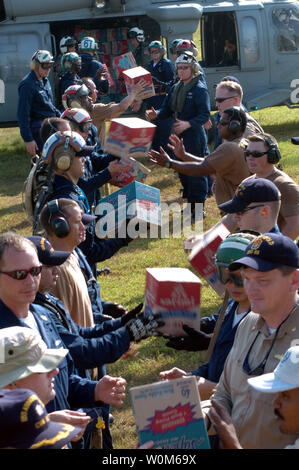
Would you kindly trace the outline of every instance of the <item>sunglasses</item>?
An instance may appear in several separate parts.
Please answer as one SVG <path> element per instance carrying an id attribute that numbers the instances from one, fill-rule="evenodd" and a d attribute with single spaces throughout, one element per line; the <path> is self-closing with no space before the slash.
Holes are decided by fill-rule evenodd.
<path id="1" fill-rule="evenodd" d="M 244 152 L 245 159 L 246 158 L 249 156 L 251 156 L 255 158 L 259 158 L 262 157 L 262 156 L 267 154 L 267 152 L 250 151 L 246 150 Z"/>
<path id="2" fill-rule="evenodd" d="M 177 70 L 186 70 L 190 68 L 189 66 L 179 66 L 178 65 Z"/>
<path id="3" fill-rule="evenodd" d="M 262 207 L 265 205 L 254 205 L 256 206 L 251 206 L 246 208 L 241 211 L 236 212 L 236 214 L 240 216 L 244 214 L 246 212 L 252 210 L 256 208 Z"/>
<path id="4" fill-rule="evenodd" d="M 219 123 L 220 125 L 224 127 L 224 126 L 228 126 L 230 123 L 230 121 L 226 121 L 220 120 Z"/>
<path id="5" fill-rule="evenodd" d="M 41 273 L 42 269 L 42 264 L 41 266 L 33 267 L 27 270 L 23 269 L 12 271 L 8 272 L 0 271 L 1 274 L 4 274 L 16 280 L 25 280 L 28 275 L 29 274 L 34 277 L 36 277 Z"/>
<path id="6" fill-rule="evenodd" d="M 46 70 L 51 69 L 53 64 L 49 63 L 43 63 L 41 64 L 40 64 L 42 69 Z"/>
<path id="7" fill-rule="evenodd" d="M 220 263 L 215 263 L 216 271 L 218 277 L 220 281 L 224 284 L 225 284 L 230 280 L 238 287 L 243 287 L 243 280 L 240 274 L 236 274 L 229 271 L 227 267 L 227 265 L 224 265 Z"/>
<path id="8" fill-rule="evenodd" d="M 229 99 L 236 97 L 236 95 L 233 96 L 224 98 L 220 98 L 219 96 L 219 98 L 215 97 L 215 102 L 221 103 Z"/>

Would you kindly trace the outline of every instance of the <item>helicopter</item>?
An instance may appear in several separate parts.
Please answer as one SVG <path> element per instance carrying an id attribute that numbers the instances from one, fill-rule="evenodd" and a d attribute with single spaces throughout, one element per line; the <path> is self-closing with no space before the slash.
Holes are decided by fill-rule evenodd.
<path id="1" fill-rule="evenodd" d="M 39 49 L 49 50 L 55 57 L 59 56 L 59 45 L 61 38 L 70 35 L 80 41 L 84 35 L 97 39 L 99 60 L 107 65 L 110 71 L 113 57 L 120 55 L 125 50 L 126 32 L 134 26 L 143 30 L 146 44 L 153 40 L 163 40 L 170 59 L 169 48 L 172 40 L 176 38 L 192 39 L 196 36 L 196 46 L 199 51 L 200 62 L 204 70 L 211 99 L 211 107 L 215 109 L 214 94 L 214 86 L 225 76 L 235 76 L 240 82 L 244 91 L 244 103 L 249 111 L 282 104 L 293 105 L 299 102 L 299 3 L 294 0 L 200 0 L 196 1 L 148 0 L 48 0 L 42 1 L 36 0 L 0 0 L 0 127 L 16 126 L 17 120 L 18 84 L 28 72 L 30 60 L 34 52 Z M 112 89 L 103 100 L 118 100 L 117 89 Z"/>

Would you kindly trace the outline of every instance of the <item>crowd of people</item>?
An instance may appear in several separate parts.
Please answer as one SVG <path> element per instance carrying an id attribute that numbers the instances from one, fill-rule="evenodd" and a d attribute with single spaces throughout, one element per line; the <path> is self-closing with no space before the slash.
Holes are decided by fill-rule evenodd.
<path id="1" fill-rule="evenodd" d="M 177 172 L 182 186 L 182 196 L 191 206 L 192 218 L 196 213 L 196 203 L 204 204 L 208 197 L 214 197 L 219 210 L 219 222 L 207 232 L 188 239 L 184 249 L 189 249 L 223 223 L 231 233 L 218 247 L 215 257 L 216 274 L 226 289 L 225 300 L 217 313 L 201 319 L 199 332 L 184 324 L 185 337 L 167 337 L 167 346 L 176 350 L 203 351 L 213 346 L 208 361 L 190 372 L 175 367 L 160 373 L 160 380 L 171 380 L 191 375 L 196 375 L 211 448 L 259 449 L 299 447 L 299 320 L 299 252 L 296 240 L 299 235 L 299 187 L 280 167 L 281 154 L 275 137 L 265 132 L 243 105 L 243 89 L 237 78 L 229 76 L 220 81 L 215 89 L 217 131 L 213 149 L 209 150 L 207 134 L 212 125 L 209 94 L 204 71 L 197 59 L 198 51 L 194 42 L 188 39 L 175 39 L 170 46 L 172 60 L 165 58 L 166 49 L 160 40 L 152 40 L 146 48 L 144 31 L 134 26 L 127 35 L 133 45 L 136 63 L 151 71 L 156 95 L 141 102 L 136 98 L 146 85 L 142 79 L 120 103 L 101 103 L 101 96 L 109 92 L 107 69 L 95 56 L 97 45 L 93 37 L 84 37 L 79 44 L 71 35 L 60 40 L 61 55 L 55 60 L 49 51 L 39 50 L 33 54 L 29 72 L 19 84 L 18 120 L 21 136 L 35 168 L 43 168 L 44 178 L 33 200 L 33 232 L 28 238 L 12 232 L 0 233 L 0 339 L 4 360 L 0 362 L 0 448 L 32 448 L 113 449 L 110 405 L 122 406 L 126 391 L 126 378 L 107 376 L 105 365 L 117 361 L 129 349 L 131 344 L 159 334 L 159 327 L 164 325 L 160 314 L 145 315 L 142 303 L 129 311 L 122 305 L 102 299 L 96 266 L 135 240 L 131 236 L 100 239 L 95 232 L 96 217 L 94 212 L 101 199 L 101 187 L 128 168 L 118 158 L 103 151 L 106 123 L 130 109 L 157 126 L 149 156 L 151 162 Z M 48 76 L 52 68 L 55 74 L 55 101 Z"/>

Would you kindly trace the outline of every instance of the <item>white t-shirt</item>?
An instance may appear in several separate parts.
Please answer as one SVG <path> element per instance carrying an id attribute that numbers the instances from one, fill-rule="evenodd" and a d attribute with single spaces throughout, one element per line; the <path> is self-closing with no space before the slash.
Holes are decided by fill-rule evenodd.
<path id="1" fill-rule="evenodd" d="M 40 332 L 36 321 L 32 313 L 32 312 L 29 311 L 28 314 L 28 316 L 24 318 L 22 318 L 22 322 L 26 324 L 29 327 L 33 329 L 39 333 L 40 335 Z"/>

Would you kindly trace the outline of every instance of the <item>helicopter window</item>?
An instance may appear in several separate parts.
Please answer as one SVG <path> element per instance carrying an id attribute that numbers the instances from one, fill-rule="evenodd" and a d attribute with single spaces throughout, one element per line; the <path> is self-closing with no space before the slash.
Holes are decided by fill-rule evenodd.
<path id="1" fill-rule="evenodd" d="M 276 28 L 276 46 L 280 52 L 299 51 L 299 9 L 294 6 L 288 9 L 281 8 L 277 9 L 273 9 L 272 14 L 272 21 Z"/>
<path id="2" fill-rule="evenodd" d="M 204 54 L 202 64 L 207 67 L 232 66 L 239 64 L 239 54 L 238 49 L 235 16 L 233 12 L 223 12 L 219 13 L 208 13 L 203 15 L 202 20 L 202 39 Z"/>
<path id="3" fill-rule="evenodd" d="M 242 28 L 244 44 L 244 49 L 245 61 L 249 64 L 256 63 L 259 59 L 259 50 L 258 33 L 256 20 L 252 17 L 247 17 L 243 18 L 242 23 Z"/>

